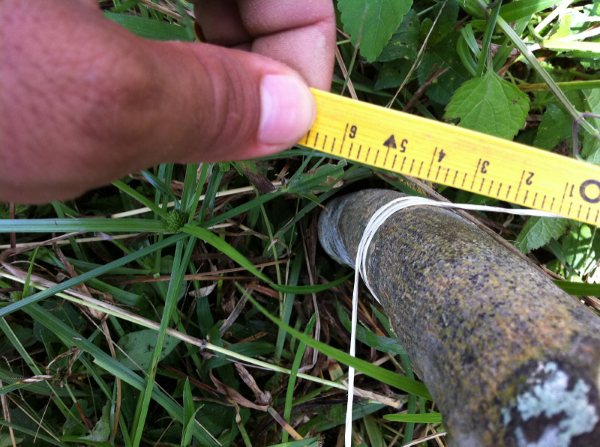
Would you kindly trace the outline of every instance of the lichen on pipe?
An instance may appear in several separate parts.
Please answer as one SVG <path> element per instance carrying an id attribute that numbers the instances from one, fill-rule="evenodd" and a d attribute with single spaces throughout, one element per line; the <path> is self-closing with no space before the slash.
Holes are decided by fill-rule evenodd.
<path id="1" fill-rule="evenodd" d="M 405 209 L 393 215 L 380 228 L 370 244 L 365 268 L 370 286 L 388 315 L 398 339 L 409 354 L 415 371 L 426 384 L 442 414 L 451 445 L 466 447 L 484 446 L 555 447 L 600 445 L 600 317 L 555 286 L 551 280 L 472 224 L 452 211 L 433 207 L 420 206 Z M 328 203 L 319 220 L 319 236 L 324 249 L 337 261 L 354 267 L 357 247 L 369 219 L 379 207 L 402 195 L 396 192 L 384 190 L 365 190 L 335 199 Z"/>

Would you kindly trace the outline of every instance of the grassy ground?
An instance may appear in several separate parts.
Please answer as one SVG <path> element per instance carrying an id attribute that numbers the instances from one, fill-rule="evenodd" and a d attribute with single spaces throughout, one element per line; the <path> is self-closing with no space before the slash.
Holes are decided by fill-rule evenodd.
<path id="1" fill-rule="evenodd" d="M 12 204 L 0 205 L 0 315 L 0 445 L 150 445 L 297 446 L 340 445 L 343 429 L 351 283 L 348 270 L 332 262 L 317 245 L 316 221 L 321 204 L 339 192 L 377 186 L 423 195 L 432 187 L 451 201 L 496 204 L 490 199 L 336 161 L 298 148 L 261 161 L 178 166 L 164 165 L 134 175 L 70 202 L 31 207 Z M 600 2 L 561 1 L 557 14 L 552 2 L 522 0 L 504 5 L 500 13 L 516 31 L 518 41 L 482 19 L 476 2 L 416 2 L 388 43 L 371 42 L 368 52 L 358 53 L 353 43 L 360 40 L 350 22 L 341 23 L 334 91 L 441 120 L 458 87 L 492 67 L 506 82 L 527 95 L 528 111 L 522 123 L 511 123 L 519 141 L 570 154 L 572 111 L 599 112 L 597 41 Z M 355 444 L 372 446 L 445 445 L 444 428 L 419 382 L 388 379 L 382 368 L 415 378 L 401 346 L 394 344 L 386 316 L 364 295 L 361 306 L 358 356 L 369 364 L 357 364 L 358 403 L 355 408 Z M 567 280 L 560 284 L 598 310 L 598 240 L 595 228 L 566 221 L 550 228 L 541 220 L 479 216 L 488 226 Z M 194 39 L 186 2 L 102 1 L 109 18 L 148 38 Z M 596 141 L 582 131 L 582 155 L 595 162 L 600 152 Z M 390 421 L 383 416 L 398 413 L 418 414 L 409 422 Z M 520 46 L 535 51 L 534 61 L 528 61 L 513 50 Z M 287 326 L 311 336 L 303 343 L 289 333 Z M 567 94 L 555 96 L 556 81 Z M 349 2 L 339 1 L 343 19 Z M 588 120 L 592 132 L 598 121 Z"/>

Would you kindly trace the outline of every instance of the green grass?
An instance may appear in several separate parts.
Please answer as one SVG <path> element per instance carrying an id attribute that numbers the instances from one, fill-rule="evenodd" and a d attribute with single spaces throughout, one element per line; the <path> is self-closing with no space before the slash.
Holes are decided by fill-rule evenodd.
<path id="1" fill-rule="evenodd" d="M 357 360 L 347 356 L 349 334 L 350 271 L 336 264 L 317 246 L 315 221 L 324 201 L 343 190 L 385 186 L 414 194 L 424 192 L 413 180 L 330 159 L 298 148 L 257 161 L 180 166 L 164 164 L 71 201 L 35 207 L 14 205 L 14 220 L 8 204 L 0 205 L 0 402 L 8 417 L 0 417 L 0 445 L 102 445 L 303 446 L 335 445 L 344 426 L 346 366 L 356 367 L 358 396 L 353 420 L 357 445 L 398 446 L 427 437 L 431 446 L 444 442 L 442 420 L 426 389 L 413 372 L 403 347 L 395 343 L 386 316 L 366 298 L 358 334 Z M 580 119 L 580 112 L 600 112 L 595 47 L 597 36 L 585 37 L 600 13 L 599 2 L 570 2 L 556 15 L 548 1 L 505 2 L 486 12 L 479 1 L 431 1 L 415 2 L 389 42 L 369 41 L 369 64 L 352 43 L 360 36 L 341 36 L 333 91 L 354 92 L 360 100 L 401 109 L 410 103 L 412 112 L 440 120 L 459 85 L 492 69 L 529 96 L 529 115 L 515 139 L 547 149 L 570 152 L 572 120 L 578 119 L 583 158 L 598 161 L 597 121 Z M 562 278 L 558 285 L 598 310 L 598 241 L 595 228 L 569 221 L 550 233 L 536 222 L 490 214 L 487 223 L 509 241 L 522 240 L 520 247 Z M 123 1 L 102 2 L 107 17 L 147 38 L 193 40 L 192 22 L 184 18 L 188 3 Z M 493 204 L 492 200 L 448 188 L 435 188 L 451 201 Z M 250 171 L 268 181 L 286 179 L 271 192 L 260 193 L 243 173 Z M 16 251 L 8 248 L 12 239 L 18 243 Z"/>

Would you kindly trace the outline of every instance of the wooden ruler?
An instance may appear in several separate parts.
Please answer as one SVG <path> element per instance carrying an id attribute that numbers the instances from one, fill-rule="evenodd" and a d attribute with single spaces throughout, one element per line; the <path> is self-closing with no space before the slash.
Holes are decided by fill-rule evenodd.
<path id="1" fill-rule="evenodd" d="M 600 166 L 588 163 L 481 133 L 417 116 L 373 105 L 313 89 L 317 105 L 317 117 L 314 125 L 298 144 L 343 159 L 475 193 L 531 208 L 545 211 L 597 226 L 600 221 Z"/>

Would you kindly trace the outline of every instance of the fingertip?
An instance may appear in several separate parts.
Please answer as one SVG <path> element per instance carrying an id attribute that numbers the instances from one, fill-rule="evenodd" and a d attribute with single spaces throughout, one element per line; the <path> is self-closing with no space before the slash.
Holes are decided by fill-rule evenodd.
<path id="1" fill-rule="evenodd" d="M 293 145 L 309 130 L 316 116 L 316 108 L 313 96 L 305 82 L 297 76 L 293 75 L 267 74 L 262 77 L 260 87 L 261 111 L 258 135 L 258 141 L 261 146 L 262 155 L 277 152 Z"/>

